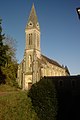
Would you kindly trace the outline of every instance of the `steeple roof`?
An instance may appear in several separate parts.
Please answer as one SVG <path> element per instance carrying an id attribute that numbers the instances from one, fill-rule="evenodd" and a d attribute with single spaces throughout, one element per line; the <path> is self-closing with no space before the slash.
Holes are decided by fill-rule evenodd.
<path id="1" fill-rule="evenodd" d="M 31 24 L 33 26 L 31 28 L 38 28 L 39 27 L 38 19 L 36 13 L 35 8 L 33 3 L 32 7 L 28 20 L 28 22 L 26 28 L 27 29 L 29 29 L 30 27 Z M 38 27 L 37 27 L 37 26 L 38 26 Z"/>

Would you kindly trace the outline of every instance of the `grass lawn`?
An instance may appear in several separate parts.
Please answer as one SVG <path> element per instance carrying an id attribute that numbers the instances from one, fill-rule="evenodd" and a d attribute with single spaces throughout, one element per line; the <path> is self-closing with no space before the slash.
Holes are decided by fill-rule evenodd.
<path id="1" fill-rule="evenodd" d="M 3 95 L 0 95 L 0 120 L 39 120 L 37 117 L 37 115 L 34 110 L 32 106 L 31 100 L 28 96 L 26 91 L 24 91 L 24 92 L 20 90 L 17 92 L 15 91 L 18 90 L 14 87 L 11 87 L 7 85 L 1 85 L 0 88 L 0 93 L 3 92 L 7 93 Z"/>
<path id="2" fill-rule="evenodd" d="M 3 84 L 1 85 L 0 86 L 0 92 L 8 92 L 20 90 L 18 88 L 9 86 L 10 85 Z"/>

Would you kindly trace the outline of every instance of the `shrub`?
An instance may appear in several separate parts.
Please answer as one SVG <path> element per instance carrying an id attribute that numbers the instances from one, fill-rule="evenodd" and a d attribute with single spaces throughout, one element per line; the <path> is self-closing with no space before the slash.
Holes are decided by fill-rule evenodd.
<path id="1" fill-rule="evenodd" d="M 29 92 L 29 97 L 31 98 L 32 102 L 32 103 L 37 114 L 40 120 L 54 120 L 56 119 L 57 111 L 57 103 L 56 92 L 55 87 L 52 81 L 48 79 L 43 78 L 42 80 L 41 80 L 37 83 L 33 85 Z"/>
<path id="2" fill-rule="evenodd" d="M 26 92 L 16 92 L 18 93 L 15 92 L 11 93 L 13 94 L 9 93 L 5 95 L 0 97 L 0 120 L 39 120 L 37 116 L 37 115 L 33 109 L 30 98 L 29 99 Z"/>

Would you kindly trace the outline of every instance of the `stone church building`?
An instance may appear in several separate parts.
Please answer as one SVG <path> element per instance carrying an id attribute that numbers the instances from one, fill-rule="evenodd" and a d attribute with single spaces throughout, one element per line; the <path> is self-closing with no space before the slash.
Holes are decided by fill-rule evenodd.
<path id="1" fill-rule="evenodd" d="M 64 67 L 62 66 L 57 62 L 43 55 L 42 55 L 40 47 L 40 27 L 36 13 L 35 9 L 34 4 L 33 4 L 28 20 L 25 31 L 26 37 L 26 42 L 25 46 L 24 57 L 22 61 L 18 66 L 17 81 L 19 85 L 23 90 L 27 90 L 30 89 L 31 85 L 39 81 L 42 77 L 47 76 L 68 76 L 70 75 L 68 70 L 67 67 Z"/>

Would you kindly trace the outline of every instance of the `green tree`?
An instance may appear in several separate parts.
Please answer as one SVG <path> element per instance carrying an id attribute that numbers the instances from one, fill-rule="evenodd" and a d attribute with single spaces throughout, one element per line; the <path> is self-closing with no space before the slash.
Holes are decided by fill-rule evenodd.
<path id="1" fill-rule="evenodd" d="M 17 85 L 16 81 L 17 69 L 18 66 L 16 56 L 15 57 L 16 53 L 16 41 L 12 38 L 10 36 L 6 36 L 8 37 L 5 37 L 4 44 L 8 46 L 8 51 L 6 52 L 7 54 L 6 53 L 7 61 L 5 67 L 3 67 L 3 72 L 6 76 L 6 84 L 15 85 Z"/>
<path id="2" fill-rule="evenodd" d="M 15 55 L 16 49 L 15 45 L 13 41 L 16 41 L 14 40 L 10 37 L 8 36 L 9 37 L 5 37 L 5 34 L 2 34 L 2 30 L 1 23 L 2 20 L 0 18 L 0 85 L 2 83 L 6 83 L 11 85 L 15 85 L 16 84 L 16 80 L 17 68 L 17 61 Z"/>
<path id="3" fill-rule="evenodd" d="M 46 79 L 44 78 L 37 83 L 33 85 L 29 92 L 29 97 L 31 98 L 32 102 L 32 103 L 37 114 L 40 120 L 56 120 L 57 110 L 57 103 L 56 90 L 54 85 L 52 81 L 53 80 Z"/>
<path id="4" fill-rule="evenodd" d="M 4 67 L 6 63 L 7 59 L 6 54 L 7 49 L 8 51 L 8 46 L 3 44 L 3 40 L 5 39 L 5 34 L 2 34 L 2 29 L 1 24 L 2 20 L 0 18 L 0 84 L 3 83 L 5 83 L 5 76 L 2 71 L 2 67 Z"/>
<path id="5" fill-rule="evenodd" d="M 6 48 L 5 50 L 6 46 L 3 45 L 3 41 L 5 37 L 4 38 L 4 34 L 2 34 L 2 30 L 1 23 L 2 20 L 0 18 L 0 66 L 4 66 L 6 62 L 6 58 L 5 60 L 6 56 Z"/>

